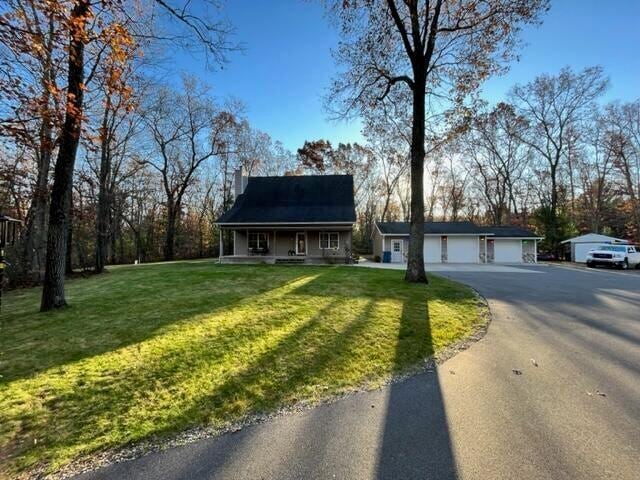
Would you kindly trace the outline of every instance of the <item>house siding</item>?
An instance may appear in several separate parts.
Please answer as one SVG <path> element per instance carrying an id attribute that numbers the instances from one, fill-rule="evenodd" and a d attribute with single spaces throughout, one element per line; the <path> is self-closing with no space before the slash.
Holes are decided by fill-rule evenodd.
<path id="1" fill-rule="evenodd" d="M 314 230 L 306 230 L 307 249 L 306 256 L 311 257 L 344 258 L 346 253 L 345 248 L 351 249 L 352 236 L 352 232 L 348 230 L 337 231 L 339 235 L 339 245 L 337 250 L 326 250 L 320 249 L 319 242 L 320 231 Z M 268 240 L 269 252 L 267 256 L 288 256 L 290 250 L 295 251 L 296 246 L 295 241 L 296 237 L 296 233 L 306 231 L 304 230 L 270 230 L 266 228 L 252 230 L 266 233 Z M 235 239 L 234 256 L 245 256 L 249 255 L 247 230 L 239 229 L 235 231 Z M 336 232 L 335 229 L 328 228 L 325 232 Z"/>
<path id="2" fill-rule="evenodd" d="M 319 245 L 320 231 L 307 231 L 307 255 L 310 256 L 339 257 L 343 258 L 345 255 L 345 247 L 351 248 L 351 231 L 339 231 L 339 245 L 337 250 L 321 249 Z M 323 232 L 335 232 L 335 230 L 329 230 L 329 229 Z"/>
<path id="3" fill-rule="evenodd" d="M 397 235 L 384 235 L 384 241 L 379 242 L 382 246 L 382 252 L 386 251 L 391 252 L 391 245 L 393 240 L 402 240 L 403 244 L 403 250 L 404 261 L 406 261 L 406 257 L 408 252 L 408 247 L 409 241 L 407 236 Z M 380 253 L 381 259 L 382 257 L 382 253 Z"/>

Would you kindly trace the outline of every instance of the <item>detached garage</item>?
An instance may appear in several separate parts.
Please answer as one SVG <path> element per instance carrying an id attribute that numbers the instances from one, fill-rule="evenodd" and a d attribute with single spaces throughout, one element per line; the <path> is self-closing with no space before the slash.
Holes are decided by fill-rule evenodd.
<path id="1" fill-rule="evenodd" d="M 628 244 L 626 240 L 594 233 L 587 234 L 572 238 L 561 242 L 564 248 L 564 252 L 565 260 L 580 263 L 585 263 L 587 253 L 592 249 L 604 244 Z"/>
<path id="2" fill-rule="evenodd" d="M 541 238 L 528 230 L 513 226 L 478 226 L 471 222 L 426 222 L 424 228 L 424 257 L 426 263 L 536 263 L 537 243 Z M 373 235 L 374 255 L 384 261 L 395 263 L 406 262 L 409 238 L 409 222 L 377 222 Z"/>

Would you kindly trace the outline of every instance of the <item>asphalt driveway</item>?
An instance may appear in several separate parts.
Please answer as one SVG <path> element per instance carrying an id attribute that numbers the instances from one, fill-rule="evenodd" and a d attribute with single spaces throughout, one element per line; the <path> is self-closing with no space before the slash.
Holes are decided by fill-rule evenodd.
<path id="1" fill-rule="evenodd" d="M 494 318 L 485 338 L 435 370 L 373 392 L 358 394 L 319 408 L 284 416 L 234 433 L 157 453 L 82 475 L 82 479 L 365 479 L 369 478 L 400 479 L 560 479 L 597 478 L 638 479 L 640 470 L 640 276 L 602 271 L 595 272 L 549 266 L 528 266 L 506 271 L 452 269 L 438 273 L 472 285 L 488 299 Z"/>

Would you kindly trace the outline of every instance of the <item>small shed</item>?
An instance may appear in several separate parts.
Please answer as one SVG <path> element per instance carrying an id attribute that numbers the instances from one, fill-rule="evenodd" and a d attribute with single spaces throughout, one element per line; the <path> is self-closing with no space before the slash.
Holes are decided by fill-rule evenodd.
<path id="1" fill-rule="evenodd" d="M 625 240 L 600 234 L 592 233 L 587 234 L 565 240 L 560 243 L 564 245 L 565 258 L 566 260 L 580 263 L 585 263 L 587 253 L 592 249 L 604 244 L 625 244 L 630 243 Z"/>

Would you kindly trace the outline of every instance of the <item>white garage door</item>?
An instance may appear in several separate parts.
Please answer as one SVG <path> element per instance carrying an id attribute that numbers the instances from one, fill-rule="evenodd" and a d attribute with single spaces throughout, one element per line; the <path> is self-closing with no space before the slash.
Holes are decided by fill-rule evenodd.
<path id="1" fill-rule="evenodd" d="M 447 240 L 447 253 L 448 263 L 479 263 L 478 238 L 474 236 L 468 237 L 455 237 L 449 236 Z"/>
<path id="2" fill-rule="evenodd" d="M 594 248 L 598 247 L 601 244 L 595 243 L 585 243 L 581 244 L 575 244 L 575 262 L 586 263 L 586 256 L 589 251 Z"/>
<path id="3" fill-rule="evenodd" d="M 441 263 L 441 237 L 429 237 L 425 236 L 424 245 L 424 258 L 426 263 Z"/>
<path id="4" fill-rule="evenodd" d="M 522 247 L 521 240 L 505 240 L 495 239 L 494 246 L 495 249 L 494 254 L 496 263 L 522 263 Z"/>

